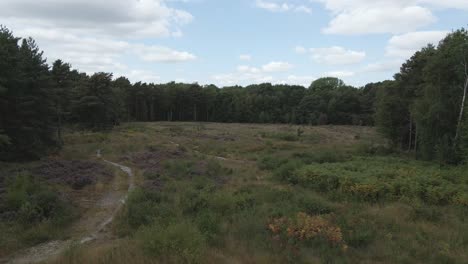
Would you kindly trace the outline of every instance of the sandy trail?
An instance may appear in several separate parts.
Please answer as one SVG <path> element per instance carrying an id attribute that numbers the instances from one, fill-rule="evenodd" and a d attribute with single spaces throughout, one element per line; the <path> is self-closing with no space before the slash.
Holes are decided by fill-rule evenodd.
<path id="1" fill-rule="evenodd" d="M 72 229 L 77 230 L 81 230 L 81 234 L 87 234 L 83 236 L 78 235 L 68 240 L 56 241 L 47 242 L 19 252 L 6 259 L 0 260 L 0 263 L 20 264 L 35 263 L 40 263 L 57 256 L 69 247 L 73 243 L 84 244 L 104 237 L 106 228 L 114 219 L 117 213 L 120 211 L 127 200 L 129 192 L 135 187 L 134 183 L 132 170 L 128 167 L 109 161 L 103 159 L 103 161 L 118 168 L 127 174 L 128 178 L 128 188 L 125 193 L 119 192 L 115 186 L 101 197 L 94 205 L 92 209 L 93 215 L 83 215 Z M 101 151 L 97 150 L 97 157 L 102 159 Z M 114 177 L 114 186 L 117 180 Z"/>

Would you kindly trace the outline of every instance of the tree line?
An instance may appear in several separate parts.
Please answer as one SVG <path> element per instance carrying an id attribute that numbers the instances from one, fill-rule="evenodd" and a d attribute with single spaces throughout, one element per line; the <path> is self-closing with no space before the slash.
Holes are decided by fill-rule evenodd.
<path id="1" fill-rule="evenodd" d="M 467 85 L 466 55 L 467 33 L 464 29 L 449 34 L 437 47 L 429 46 L 418 52 L 403 65 L 394 80 L 371 84 L 358 88 L 347 85 L 340 79 L 328 77 L 315 80 L 310 86 L 258 84 L 245 87 L 237 86 L 220 88 L 214 85 L 175 83 L 159 84 L 138 82 L 133 84 L 125 77 L 114 78 L 113 74 L 101 72 L 89 75 L 78 71 L 59 59 L 49 66 L 35 41 L 31 38 L 23 39 L 15 37 L 8 28 L 0 27 L 0 160 L 32 159 L 41 157 L 51 150 L 60 148 L 63 144 L 62 131 L 64 126 L 71 126 L 85 129 L 100 130 L 110 129 L 121 122 L 134 121 L 148 122 L 153 121 L 233 122 L 244 123 L 281 123 L 311 125 L 374 125 L 398 147 L 416 153 L 420 158 L 457 162 L 463 156 L 467 134 L 468 123 L 463 106 Z"/>
<path id="2" fill-rule="evenodd" d="M 468 114 L 465 107 L 468 84 L 468 32 L 464 28 L 448 34 L 437 46 L 429 45 L 417 52 L 403 64 L 399 72 L 394 76 L 394 80 L 384 82 L 378 92 L 375 119 L 380 131 L 390 139 L 395 146 L 413 153 L 419 158 L 427 160 L 437 160 L 449 163 L 460 163 L 468 154 Z"/>

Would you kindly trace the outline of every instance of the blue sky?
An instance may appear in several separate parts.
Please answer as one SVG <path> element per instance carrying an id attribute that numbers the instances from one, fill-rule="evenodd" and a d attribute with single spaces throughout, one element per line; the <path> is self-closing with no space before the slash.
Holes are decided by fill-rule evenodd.
<path id="1" fill-rule="evenodd" d="M 98 71 L 114 72 L 115 76 L 124 75 L 133 81 L 160 82 L 179 81 L 221 85 L 242 85 L 265 82 L 308 85 L 316 78 L 327 76 L 338 77 L 353 85 L 360 86 L 372 81 L 390 79 L 402 63 L 417 50 L 429 43 L 436 43 L 449 32 L 468 25 L 468 0 L 237 0 L 115 0 L 111 2 L 102 0 L 4 0 L 0 5 L 0 23 L 10 28 L 19 36 L 33 36 L 44 51 L 49 61 L 60 58 L 70 63 L 77 69 L 90 73 Z"/>

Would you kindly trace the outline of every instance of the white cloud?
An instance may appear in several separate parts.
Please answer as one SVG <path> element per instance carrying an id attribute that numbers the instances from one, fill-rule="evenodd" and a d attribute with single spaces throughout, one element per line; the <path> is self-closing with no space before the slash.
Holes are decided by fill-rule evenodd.
<path id="1" fill-rule="evenodd" d="M 265 72 L 282 72 L 290 70 L 294 66 L 291 64 L 286 62 L 274 61 L 275 62 L 271 62 L 262 66 L 262 70 Z"/>
<path id="2" fill-rule="evenodd" d="M 399 68 L 402 64 L 402 60 L 389 60 L 391 61 L 386 61 L 371 63 L 367 65 L 360 70 L 360 72 L 366 73 L 379 72 L 397 72 Z"/>
<path id="3" fill-rule="evenodd" d="M 293 66 L 292 64 L 285 62 L 277 62 L 273 61 L 260 67 L 254 67 L 246 65 L 241 65 L 237 67 L 236 71 L 232 73 L 222 74 L 217 74 L 212 76 L 212 79 L 216 81 L 220 85 L 226 86 L 235 85 L 242 85 L 262 83 L 269 82 L 274 82 L 275 78 L 270 74 L 275 73 L 284 72 L 290 70 Z"/>
<path id="4" fill-rule="evenodd" d="M 287 81 L 283 82 L 286 84 L 301 85 L 306 87 L 310 86 L 310 85 L 313 81 L 317 79 L 316 77 L 312 76 L 304 76 L 290 75 L 287 77 Z"/>
<path id="5" fill-rule="evenodd" d="M 166 63 L 173 62 L 181 62 L 193 60 L 197 57 L 189 52 L 176 50 L 162 46 L 145 44 L 149 38 L 172 36 L 178 36 L 182 34 L 180 27 L 192 20 L 192 16 L 184 11 L 168 7 L 164 0 L 116 0 L 110 5 L 108 1 L 100 0 L 43 0 L 39 1 L 25 0 L 6 0 L 0 2 L 0 19 L 6 22 L 6 26 L 12 29 L 17 36 L 30 36 L 34 38 L 45 52 L 49 63 L 56 59 L 61 59 L 72 64 L 74 68 L 89 73 L 98 71 L 117 72 L 127 71 L 131 75 L 133 69 L 128 65 L 126 57 L 136 57 L 142 61 Z"/>
<path id="6" fill-rule="evenodd" d="M 246 65 L 241 65 L 237 67 L 237 71 L 241 73 L 249 73 L 254 74 L 265 73 L 280 72 L 284 72 L 289 70 L 294 67 L 293 66 L 292 64 L 285 62 L 271 62 L 269 63 L 264 65 L 259 68 Z"/>
<path id="7" fill-rule="evenodd" d="M 272 1 L 258 0 L 256 0 L 256 6 L 259 8 L 267 10 L 271 12 L 285 12 L 289 11 L 300 12 L 310 14 L 312 13 L 312 9 L 304 5 L 297 5 L 285 2 L 280 3 Z"/>
<path id="8" fill-rule="evenodd" d="M 345 48 L 337 46 L 334 46 L 326 48 L 314 48 L 310 49 L 310 51 L 314 60 L 319 63 L 323 63 L 329 65 L 342 65 L 355 64 L 360 62 L 364 60 L 366 56 L 366 52 L 360 51 L 346 50 Z"/>
<path id="9" fill-rule="evenodd" d="M 302 5 L 298 6 L 296 6 L 294 10 L 294 11 L 299 12 L 307 13 L 310 14 L 312 13 L 312 9 L 306 6 Z"/>
<path id="10" fill-rule="evenodd" d="M 239 85 L 248 84 L 256 84 L 260 83 L 271 82 L 273 79 L 273 77 L 269 75 L 250 73 L 234 72 L 236 73 L 220 74 L 214 75 L 213 74 L 212 79 L 217 82 L 218 85 L 225 86 Z"/>
<path id="11" fill-rule="evenodd" d="M 443 39 L 450 31 L 420 31 L 418 32 L 412 32 L 400 35 L 394 36 L 390 39 L 386 48 L 386 55 L 395 57 L 408 58 L 414 54 L 417 51 L 424 47 L 428 44 L 432 44 L 437 45 L 439 41 Z"/>
<path id="12" fill-rule="evenodd" d="M 414 30 L 430 24 L 436 20 L 435 18 L 429 10 L 421 7 L 414 6 L 412 7 L 399 8 L 391 7 L 386 9 L 382 8 L 365 9 L 363 8 L 341 13 L 332 20 L 329 25 L 324 31 L 326 33 L 332 34 L 355 35 L 373 33 L 401 33 Z"/>
<path id="13" fill-rule="evenodd" d="M 45 52 L 48 62 L 51 63 L 57 59 L 61 59 L 72 64 L 74 68 L 89 73 L 100 71 L 113 72 L 111 71 L 119 72 L 129 68 L 123 61 L 126 56 L 136 56 L 143 61 L 167 63 L 174 62 L 183 62 L 196 59 L 196 56 L 188 52 L 182 51 L 177 51 L 166 47 L 141 44 L 134 44 L 126 41 L 116 40 L 109 38 L 79 37 L 73 34 L 63 33 L 59 31 L 42 29 L 33 31 L 27 29 L 19 31 L 19 35 L 33 35 L 39 45 Z"/>
<path id="14" fill-rule="evenodd" d="M 168 63 L 181 62 L 195 60 L 196 56 L 188 52 L 174 50 L 166 47 L 158 46 L 148 46 L 140 44 L 134 46 L 134 50 L 137 55 L 143 60 L 147 62 L 161 62 Z"/>
<path id="15" fill-rule="evenodd" d="M 431 5 L 437 8 L 459 9 L 468 10 L 468 1 L 464 0 L 442 0 L 444 1 L 438 0 L 421 0 L 417 2 L 426 4 Z"/>
<path id="16" fill-rule="evenodd" d="M 329 71 L 331 72 L 326 72 L 321 76 L 328 77 L 336 77 L 338 78 L 351 77 L 355 75 L 355 72 L 349 71 Z"/>
<path id="17" fill-rule="evenodd" d="M 140 82 L 153 83 L 157 83 L 161 82 L 161 79 L 159 75 L 153 73 L 153 72 L 145 70 L 132 70 L 120 74 L 118 73 L 114 74 L 114 77 L 124 76 L 130 80 L 132 82 Z"/>
<path id="18" fill-rule="evenodd" d="M 316 0 L 324 3 L 326 8 L 332 12 L 333 17 L 328 26 L 323 31 L 329 34 L 357 35 L 361 34 L 378 33 L 389 33 L 398 34 L 413 31 L 437 21 L 435 17 L 432 13 L 430 8 L 422 3 L 429 1 L 407 0 Z"/>
<path id="19" fill-rule="evenodd" d="M 254 74 L 261 73 L 261 70 L 258 68 L 253 67 L 245 65 L 242 65 L 237 67 L 237 71 L 243 73 L 250 73 Z"/>
<path id="20" fill-rule="evenodd" d="M 303 54 L 307 53 L 307 49 L 304 47 L 299 45 L 295 47 L 295 52 L 298 54 Z"/>
<path id="21" fill-rule="evenodd" d="M 164 0 L 115 0 L 111 2 L 104 0 L 43 0 L 39 1 L 33 0 L 5 0 L 0 2 L 0 17 L 3 21 L 7 21 L 9 27 L 18 28 L 28 28 L 32 27 L 36 28 L 55 29 L 65 32 L 81 35 L 82 34 L 128 37 L 155 37 L 181 35 L 180 27 L 192 21 L 192 15 L 185 11 L 169 7 Z"/>
<path id="22" fill-rule="evenodd" d="M 252 59 L 251 55 L 247 54 L 243 54 L 239 56 L 239 59 L 245 61 L 250 61 Z"/>

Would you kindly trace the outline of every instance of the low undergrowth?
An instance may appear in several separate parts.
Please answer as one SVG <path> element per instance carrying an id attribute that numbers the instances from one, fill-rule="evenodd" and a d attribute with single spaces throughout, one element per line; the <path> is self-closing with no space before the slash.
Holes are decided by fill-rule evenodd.
<path id="1" fill-rule="evenodd" d="M 0 232 L 2 235 L 0 238 L 0 256 L 5 255 L 17 249 L 37 244 L 52 239 L 63 236 L 63 231 L 75 216 L 74 209 L 66 199 L 55 190 L 45 183 L 33 178 L 30 174 L 23 172 L 9 179 L 6 186 L 6 191 L 1 200 L 0 207 Z"/>
<path id="2" fill-rule="evenodd" d="M 116 228 L 122 236 L 132 236 L 147 254 L 157 257 L 163 262 L 202 262 L 210 248 L 226 249 L 232 246 L 233 241 L 237 241 L 242 244 L 242 249 L 237 246 L 233 250 L 258 250 L 258 252 L 270 252 L 280 263 L 290 259 L 300 260 L 303 256 L 294 254 L 292 247 L 278 244 L 275 238 L 275 234 L 270 232 L 268 228 L 270 220 L 285 217 L 293 217 L 300 213 L 307 215 L 331 215 L 337 209 L 334 204 L 309 191 L 257 186 L 240 186 L 236 188 L 226 185 L 218 185 L 217 178 L 222 175 L 231 175 L 231 170 L 223 168 L 217 161 L 209 161 L 206 170 L 201 174 L 191 177 L 181 177 L 180 170 L 192 169 L 194 165 L 185 161 L 171 161 L 162 176 L 164 180 L 164 188 L 158 191 L 145 188 L 138 189 L 131 193 L 126 208 L 119 218 Z M 310 241 L 303 241 L 297 240 L 297 247 L 307 247 Z M 318 236 L 309 239 L 322 239 Z M 337 245 L 330 244 L 330 248 Z"/>

